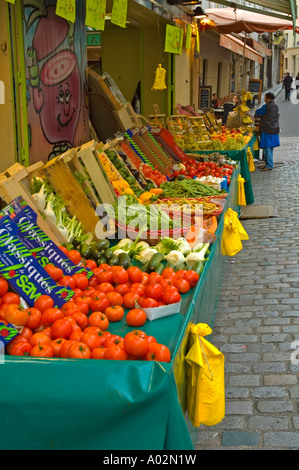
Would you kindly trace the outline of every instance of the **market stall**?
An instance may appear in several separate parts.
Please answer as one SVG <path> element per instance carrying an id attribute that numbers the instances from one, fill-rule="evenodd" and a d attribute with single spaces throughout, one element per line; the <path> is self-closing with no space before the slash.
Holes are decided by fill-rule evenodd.
<path id="1" fill-rule="evenodd" d="M 147 320 L 141 328 L 149 336 L 154 338 L 170 350 L 171 362 L 138 360 L 83 360 L 61 357 L 36 357 L 5 355 L 0 392 L 6 424 L 1 440 L 1 447 L 8 449 L 180 449 L 194 449 L 196 429 L 191 426 L 186 416 L 186 395 L 185 358 L 189 326 L 193 323 L 206 322 L 212 327 L 220 288 L 224 273 L 224 266 L 221 248 L 223 217 L 219 215 L 216 236 L 198 283 L 186 293 L 181 295 L 181 307 L 178 313 L 151 321 Z M 233 175 L 223 212 L 230 206 L 238 211 L 237 194 L 237 168 Z M 122 320 L 109 323 L 109 332 L 123 337 L 135 327 L 129 327 L 126 321 L 127 310 Z M 20 184 L 20 176 L 3 176 L 2 197 L 10 198 L 11 182 Z M 23 197 L 28 197 L 23 185 Z M 34 411 L 28 403 L 34 403 Z M 43 171 L 55 164 L 51 163 Z M 16 426 L 19 431 L 15 433 Z"/>

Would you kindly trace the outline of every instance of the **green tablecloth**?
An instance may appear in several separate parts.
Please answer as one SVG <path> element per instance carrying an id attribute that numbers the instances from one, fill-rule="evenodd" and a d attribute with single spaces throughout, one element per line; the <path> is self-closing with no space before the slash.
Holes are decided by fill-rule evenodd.
<path id="1" fill-rule="evenodd" d="M 207 154 L 211 154 L 216 152 L 227 156 L 235 161 L 239 161 L 241 168 L 241 176 L 245 179 L 244 188 L 246 200 L 247 205 L 254 203 L 254 198 L 252 186 L 250 173 L 248 165 L 247 156 L 247 151 L 249 147 L 252 151 L 257 138 L 255 134 L 254 134 L 246 146 L 242 150 L 220 151 L 211 150 L 193 151 L 191 152 L 200 155 Z M 184 152 L 188 155 L 187 151 Z"/>
<path id="2" fill-rule="evenodd" d="M 5 356 L 5 363 L 0 365 L 1 376 L 0 387 L 0 410 L 1 416 L 0 449 L 13 450 L 186 450 L 194 450 L 197 429 L 192 427 L 185 415 L 185 357 L 188 332 L 192 323 L 204 322 L 213 327 L 218 298 L 224 275 L 225 262 L 221 252 L 221 239 L 223 228 L 223 215 L 219 220 L 217 237 L 199 282 L 194 290 L 183 296 L 181 313 L 147 323 L 141 328 L 169 347 L 172 354 L 172 363 L 163 363 L 140 361 L 120 361 L 57 359 L 45 359 Z M 233 176 L 224 212 L 229 206 L 239 212 L 239 206 L 235 206 L 238 170 Z M 123 320 L 110 326 L 109 331 L 123 335 L 130 329 Z"/>

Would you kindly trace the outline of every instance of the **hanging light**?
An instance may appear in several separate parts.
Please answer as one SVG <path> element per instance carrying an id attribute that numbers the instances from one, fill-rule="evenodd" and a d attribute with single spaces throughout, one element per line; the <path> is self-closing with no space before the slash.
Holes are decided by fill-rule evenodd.
<path id="1" fill-rule="evenodd" d="M 201 6 L 197 6 L 195 10 L 194 11 L 193 17 L 197 19 L 200 19 L 207 18 L 207 15 L 204 10 Z"/>

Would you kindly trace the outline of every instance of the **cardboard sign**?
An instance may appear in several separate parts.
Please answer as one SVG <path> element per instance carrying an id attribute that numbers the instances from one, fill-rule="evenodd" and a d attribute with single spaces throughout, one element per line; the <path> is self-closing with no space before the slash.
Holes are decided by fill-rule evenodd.
<path id="1" fill-rule="evenodd" d="M 124 28 L 126 27 L 127 11 L 127 0 L 114 0 L 113 3 L 111 18 L 111 23 L 112 23 Z"/>
<path id="2" fill-rule="evenodd" d="M 17 336 L 19 335 L 19 333 L 17 329 L 11 324 L 10 323 L 6 324 L 0 321 L 0 342 L 2 342 L 5 346 Z"/>
<path id="3" fill-rule="evenodd" d="M 12 219 L 17 224 L 19 229 L 18 236 L 37 261 L 44 267 L 49 263 L 51 263 L 62 269 L 64 275 L 70 276 L 76 273 L 84 273 L 89 280 L 93 276 L 93 272 L 89 269 L 83 266 L 79 266 L 72 262 L 63 252 L 37 225 L 37 213 L 29 206 L 27 206 Z"/>
<path id="4" fill-rule="evenodd" d="M 0 273 L 26 302 L 32 307 L 36 299 L 42 295 L 50 295 L 54 301 L 54 306 L 58 308 L 73 297 L 74 293 L 71 289 L 57 284 L 48 274 L 23 243 L 18 236 L 19 230 L 17 224 L 7 215 L 0 220 Z"/>
<path id="5" fill-rule="evenodd" d="M 68 21 L 74 23 L 76 18 L 76 0 L 57 0 L 56 8 L 55 12 L 57 16 L 61 16 L 62 17 Z"/>
<path id="6" fill-rule="evenodd" d="M 98 30 L 104 31 L 105 25 L 106 2 L 106 0 L 86 0 L 86 14 L 85 23 L 88 27 L 89 26 Z"/>

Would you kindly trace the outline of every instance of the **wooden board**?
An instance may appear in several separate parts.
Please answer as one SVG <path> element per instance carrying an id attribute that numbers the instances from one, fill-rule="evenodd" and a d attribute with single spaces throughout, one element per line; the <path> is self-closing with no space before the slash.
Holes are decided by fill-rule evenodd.
<path id="1" fill-rule="evenodd" d="M 75 216 L 82 224 L 83 228 L 86 233 L 94 233 L 97 223 L 101 224 L 100 220 L 95 213 L 94 209 L 91 205 L 81 186 L 72 173 L 68 166 L 60 156 L 46 163 L 43 168 L 43 172 L 53 187 L 56 193 L 60 195 L 64 202 L 65 206 L 71 217 Z"/>

